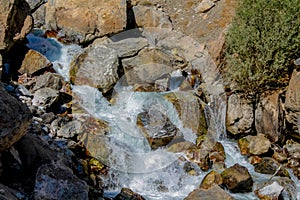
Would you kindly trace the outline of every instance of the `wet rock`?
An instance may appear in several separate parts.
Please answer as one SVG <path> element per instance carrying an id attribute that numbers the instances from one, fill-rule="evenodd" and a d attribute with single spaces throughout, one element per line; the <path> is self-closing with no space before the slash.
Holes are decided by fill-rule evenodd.
<path id="1" fill-rule="evenodd" d="M 259 102 L 255 111 L 255 127 L 258 134 L 264 134 L 272 143 L 277 142 L 282 138 L 282 137 L 281 133 L 284 126 L 283 122 L 284 122 L 283 118 L 282 101 L 280 98 L 280 91 L 279 91 L 272 94 L 262 98 Z"/>
<path id="2" fill-rule="evenodd" d="M 208 11 L 213 7 L 215 6 L 215 2 L 214 4 L 211 0 L 202 0 L 200 4 L 195 8 L 196 13 L 203 13 Z"/>
<path id="3" fill-rule="evenodd" d="M 108 47 L 116 50 L 119 58 L 121 58 L 130 57 L 135 55 L 142 49 L 147 46 L 148 46 L 148 42 L 147 39 L 143 38 L 128 38 L 115 42 L 104 45 Z"/>
<path id="4" fill-rule="evenodd" d="M 143 83 L 154 84 L 155 80 L 159 79 L 163 76 L 172 72 L 173 71 L 172 67 L 171 58 L 168 54 L 165 53 L 160 50 L 152 48 L 145 48 L 139 52 L 137 56 L 131 58 L 123 59 L 122 62 L 127 82 L 130 85 L 140 84 Z"/>
<path id="5" fill-rule="evenodd" d="M 180 135 L 179 129 L 175 126 L 165 114 L 160 111 L 156 109 L 152 109 L 138 114 L 137 119 L 137 125 L 145 136 L 149 143 L 152 149 L 156 149 L 160 147 L 164 147 L 168 145 L 175 139 Z"/>
<path id="6" fill-rule="evenodd" d="M 32 28 L 32 24 L 24 23 L 26 20 L 28 21 L 32 20 L 29 15 L 31 14 L 29 5 L 28 4 L 25 0 L 15 0 L 11 1 L 1 1 L 0 4 L 0 14 L 1 12 L 0 21 L 0 51 L 4 50 L 8 50 L 9 48 L 13 46 L 13 45 L 17 39 L 24 39 L 25 35 L 27 34 L 27 30 Z"/>
<path id="7" fill-rule="evenodd" d="M 36 200 L 49 199 L 62 199 L 60 200 L 76 199 L 81 200 L 88 199 L 88 193 L 89 189 L 86 183 L 78 178 L 74 175 L 71 169 L 58 163 L 59 162 L 54 162 L 54 163 L 42 165 L 39 169 L 36 175 L 34 193 L 34 197 Z"/>
<path id="8" fill-rule="evenodd" d="M 212 149 L 209 153 L 209 158 L 212 165 L 212 168 L 216 170 L 223 170 L 225 167 L 225 162 L 226 156 L 225 151 L 223 146 L 220 142 L 216 142 Z"/>
<path id="9" fill-rule="evenodd" d="M 287 125 L 286 129 L 289 131 L 288 134 L 299 139 L 300 137 L 300 129 L 299 131 L 300 123 L 300 88 L 296 86 L 300 84 L 300 72 L 299 72 L 295 70 L 293 73 L 289 83 L 289 87 L 288 85 L 286 95 L 286 100 L 284 106 L 286 111 L 286 115 L 285 117 L 287 122 L 286 127 Z"/>
<path id="10" fill-rule="evenodd" d="M 234 198 L 229 195 L 229 194 L 219 187 L 219 186 L 216 185 L 208 189 L 197 189 L 190 193 L 184 200 L 203 200 L 220 199 L 229 200 L 233 200 Z"/>
<path id="11" fill-rule="evenodd" d="M 187 91 L 185 92 L 174 92 L 165 94 L 164 97 L 174 105 L 183 124 L 183 127 L 186 128 L 190 129 L 195 133 L 198 135 L 202 135 L 207 133 L 207 125 L 205 117 L 204 106 L 204 105 L 199 102 L 198 98 L 194 95 L 192 91 Z"/>
<path id="12" fill-rule="evenodd" d="M 206 171 L 209 169 L 210 169 L 211 165 L 209 157 L 209 150 L 208 148 L 204 148 L 192 147 L 185 151 L 187 158 L 192 162 L 197 164 L 201 169 L 201 170 Z"/>
<path id="13" fill-rule="evenodd" d="M 167 28 L 171 29 L 172 27 L 171 21 L 170 21 L 168 15 L 167 17 L 166 13 L 156 10 L 151 7 L 150 7 L 138 5 L 132 8 L 134 13 L 136 23 L 138 27 L 152 27 L 163 28 Z"/>
<path id="14" fill-rule="evenodd" d="M 238 140 L 238 144 L 242 154 L 245 155 L 260 155 L 268 152 L 271 146 L 271 143 L 264 135 L 260 134 L 256 136 L 253 136 L 249 135 Z"/>
<path id="15" fill-rule="evenodd" d="M 144 198 L 140 195 L 132 191 L 131 189 L 127 188 L 122 188 L 120 193 L 113 199 L 116 200 L 145 200 L 145 198 Z"/>
<path id="16" fill-rule="evenodd" d="M 232 94 L 228 99 L 228 104 L 226 118 L 226 127 L 229 132 L 235 135 L 242 134 L 249 134 L 252 130 L 254 120 L 253 105 L 246 101 L 246 100 L 235 94 Z"/>
<path id="17" fill-rule="evenodd" d="M 22 74 L 26 73 L 29 75 L 31 75 L 42 71 L 52 66 L 52 63 L 44 56 L 40 53 L 36 51 L 32 50 L 29 50 L 26 54 L 21 66 L 20 70 L 18 71 Z"/>
<path id="18" fill-rule="evenodd" d="M 56 90 L 49 88 L 42 88 L 38 90 L 34 93 L 33 101 L 32 99 L 32 104 L 35 106 L 41 106 L 47 110 L 52 108 L 56 106 L 56 103 L 58 103 L 59 97 L 59 92 Z"/>
<path id="19" fill-rule="evenodd" d="M 281 163 L 286 161 L 288 156 L 286 150 L 278 145 L 275 145 L 275 143 L 272 147 L 273 152 L 274 152 L 272 156 L 272 158 L 273 158 L 280 163 Z"/>
<path id="20" fill-rule="evenodd" d="M 280 164 L 275 160 L 271 158 L 265 157 L 264 157 L 260 163 L 254 165 L 254 167 L 255 171 L 259 173 L 268 174 L 284 177 L 290 177 L 289 174 L 289 173 L 284 166 Z"/>
<path id="21" fill-rule="evenodd" d="M 92 46 L 86 50 L 83 54 L 79 55 L 71 64 L 70 75 L 70 79 L 73 84 L 78 85 L 88 85 L 97 88 L 101 89 L 103 93 L 108 92 L 118 80 L 118 76 L 117 72 L 118 68 L 118 61 L 117 52 L 113 49 L 107 47 L 103 45 L 96 46 Z"/>
<path id="22" fill-rule="evenodd" d="M 216 171 L 212 171 L 208 173 L 203 179 L 200 185 L 200 188 L 204 189 L 208 189 L 214 186 L 215 185 L 221 185 L 222 183 L 222 179 L 221 175 L 217 172 Z"/>
<path id="23" fill-rule="evenodd" d="M 289 156 L 287 165 L 288 167 L 293 169 L 293 173 L 298 177 L 299 180 L 300 176 L 300 144 L 291 141 L 287 141 L 287 145 L 286 143 L 285 148 L 287 151 Z"/>
<path id="24" fill-rule="evenodd" d="M 21 199 L 18 197 L 23 196 L 21 193 L 0 183 L 0 199 L 3 200 L 17 200 Z"/>
<path id="25" fill-rule="evenodd" d="M 260 184 L 258 184 L 258 188 L 259 189 L 255 190 L 255 194 L 261 199 L 269 199 L 271 200 L 276 199 L 274 200 L 281 199 L 296 199 L 295 195 L 296 187 L 295 183 L 290 179 L 285 177 L 275 177 L 270 180 L 264 183 Z"/>
<path id="26" fill-rule="evenodd" d="M 188 149 L 196 146 L 192 143 L 187 141 L 182 141 L 184 142 L 178 142 L 169 146 L 167 149 L 167 151 L 175 153 L 183 152 Z"/>
<path id="27" fill-rule="evenodd" d="M 32 116 L 29 109 L 15 98 L 7 93 L 4 88 L 2 83 L 0 83 L 0 131 L 0 152 L 10 147 L 24 135 L 25 135 L 27 129 L 31 122 Z"/>
<path id="28" fill-rule="evenodd" d="M 126 25 L 126 0 L 115 0 L 111 1 L 101 0 L 92 0 L 87 3 L 83 0 L 76 0 L 71 2 L 67 2 L 63 0 L 58 0 L 54 1 L 51 1 L 46 4 L 46 27 L 50 30 L 57 31 L 59 35 L 67 38 L 68 40 L 81 43 L 85 43 L 91 41 L 96 38 L 102 36 L 119 32 L 125 29 Z"/>
<path id="29" fill-rule="evenodd" d="M 236 164 L 224 170 L 221 174 L 223 183 L 231 192 L 236 193 L 252 192 L 253 181 L 251 176 L 249 173 L 247 168 L 238 164 Z"/>
<path id="30" fill-rule="evenodd" d="M 46 88 L 47 87 L 55 90 L 59 90 L 62 89 L 63 84 L 64 80 L 63 77 L 58 74 L 55 74 L 53 73 L 48 72 L 42 75 L 37 78 L 36 83 L 32 90 L 35 91 L 42 88 Z"/>

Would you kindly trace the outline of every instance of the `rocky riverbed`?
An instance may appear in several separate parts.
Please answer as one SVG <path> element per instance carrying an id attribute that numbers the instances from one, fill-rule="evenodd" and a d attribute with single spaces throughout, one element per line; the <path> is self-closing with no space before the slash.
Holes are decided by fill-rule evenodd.
<path id="1" fill-rule="evenodd" d="M 116 200 L 133 199 L 188 199 L 300 199 L 300 130 L 299 70 L 296 65 L 288 87 L 261 97 L 255 102 L 250 101 L 241 94 L 224 86 L 218 68 L 224 43 L 224 35 L 234 13 L 235 0 L 184 0 L 180 1 L 164 0 L 115 0 L 67 1 L 15 0 L 9 1 L 0 0 L 0 61 L 1 71 L 0 94 L 1 110 L 0 115 L 0 149 L 1 153 L 0 172 L 0 199 L 112 199 Z"/>

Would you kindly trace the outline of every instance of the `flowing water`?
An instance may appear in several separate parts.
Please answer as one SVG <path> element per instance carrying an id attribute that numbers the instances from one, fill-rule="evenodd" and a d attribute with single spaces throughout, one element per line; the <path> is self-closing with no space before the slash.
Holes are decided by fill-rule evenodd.
<path id="1" fill-rule="evenodd" d="M 114 196 L 124 187 L 129 188 L 150 200 L 179 200 L 183 199 L 191 192 L 198 187 L 204 176 L 209 172 L 204 172 L 196 165 L 188 162 L 183 153 L 171 153 L 163 149 L 152 150 L 144 136 L 136 125 L 137 115 L 146 109 L 161 110 L 180 131 L 186 141 L 195 142 L 196 137 L 191 130 L 184 128 L 176 110 L 172 104 L 162 97 L 162 93 L 154 93 L 132 92 L 132 88 L 128 87 L 122 87 L 117 84 L 115 91 L 117 91 L 114 104 L 110 103 L 97 89 L 87 86 L 73 86 L 73 91 L 77 96 L 78 100 L 85 110 L 96 118 L 104 120 L 108 122 L 110 126 L 110 131 L 107 137 L 109 138 L 108 143 L 111 153 L 105 164 L 110 165 L 109 177 L 103 181 L 106 187 L 105 196 Z M 212 96 L 212 100 L 205 109 L 207 119 L 211 135 L 215 141 L 219 141 L 223 144 L 226 154 L 226 166 L 228 167 L 238 163 L 243 166 L 247 167 L 255 182 L 262 182 L 267 180 L 272 176 L 256 173 L 252 165 L 248 163 L 247 158 L 241 155 L 237 143 L 226 138 L 225 116 L 226 112 L 226 102 L 224 96 Z M 42 53 L 52 61 L 56 70 L 68 80 L 69 63 L 76 54 L 83 51 L 78 45 L 62 45 L 58 43 L 53 39 L 49 39 L 41 38 L 36 35 L 28 35 L 29 42 L 28 46 Z M 230 194 L 235 198 L 241 200 L 258 199 L 253 193 L 246 193 L 238 194 Z M 293 176 L 291 177 L 297 185 L 297 191 L 294 198 L 300 200 L 300 185 L 299 180 Z M 185 170 L 186 164 L 191 164 L 197 175 L 189 175 Z"/>

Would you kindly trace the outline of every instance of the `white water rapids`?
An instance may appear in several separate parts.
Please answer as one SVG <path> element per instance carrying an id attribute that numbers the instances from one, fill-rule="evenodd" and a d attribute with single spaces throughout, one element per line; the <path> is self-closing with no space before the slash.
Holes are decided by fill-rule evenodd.
<path id="1" fill-rule="evenodd" d="M 145 197 L 147 200 L 182 200 L 191 192 L 198 187 L 204 176 L 209 172 L 204 172 L 195 164 L 192 166 L 198 175 L 190 175 L 183 169 L 187 162 L 183 159 L 184 155 L 180 153 L 170 153 L 163 149 L 151 150 L 149 144 L 136 125 L 137 116 L 143 109 L 153 106 L 164 112 L 170 120 L 183 134 L 184 139 L 191 142 L 195 142 L 196 136 L 189 130 L 184 128 L 173 105 L 162 97 L 160 93 L 154 93 L 131 92 L 129 88 L 115 88 L 118 92 L 115 105 L 108 102 L 97 89 L 87 86 L 78 86 L 74 85 L 72 90 L 79 98 L 84 109 L 96 118 L 104 120 L 108 122 L 110 126 L 110 132 L 108 136 L 110 139 L 110 144 L 113 148 L 110 157 L 110 163 L 104 163 L 110 165 L 109 178 L 103 183 L 106 186 L 105 195 L 110 196 L 114 196 L 124 187 L 129 188 Z M 238 163 L 248 168 L 254 180 L 260 182 L 267 180 L 272 176 L 256 173 L 252 165 L 248 163 L 247 158 L 241 155 L 237 143 L 226 138 L 225 118 L 226 108 L 226 103 L 221 97 L 215 96 L 206 109 L 208 120 L 209 128 L 214 130 L 217 134 L 214 139 L 221 142 L 225 148 L 226 156 L 226 166 L 228 167 Z M 45 55 L 49 60 L 53 62 L 55 70 L 68 80 L 69 78 L 69 64 L 75 55 L 83 50 L 77 45 L 64 45 L 60 44 L 53 39 L 47 39 L 31 35 L 27 36 L 29 41 L 28 47 L 38 51 Z M 251 193 L 230 193 L 235 199 L 242 200 L 247 200 L 258 199 L 253 192 Z M 300 200 L 300 182 L 290 172 L 293 181 L 297 184 L 297 191 L 294 198 Z"/>

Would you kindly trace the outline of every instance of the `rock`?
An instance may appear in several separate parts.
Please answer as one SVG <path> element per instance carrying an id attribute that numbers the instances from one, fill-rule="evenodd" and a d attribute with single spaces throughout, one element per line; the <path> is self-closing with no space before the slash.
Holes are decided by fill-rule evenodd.
<path id="1" fill-rule="evenodd" d="M 137 27 L 150 27 L 165 28 L 172 29 L 172 24 L 168 16 L 164 12 L 156 10 L 151 7 L 150 7 L 138 5 L 132 8 L 135 18 L 135 20 Z"/>
<path id="2" fill-rule="evenodd" d="M 0 182 L 0 199 L 3 200 L 18 200 L 20 199 L 18 195 L 22 195 L 21 196 L 23 195 L 19 192 L 2 184 Z"/>
<path id="3" fill-rule="evenodd" d="M 4 88 L 2 83 L 0 83 L 0 131 L 0 152 L 10 147 L 24 135 L 25 135 L 27 129 L 31 122 L 32 116 L 29 109 L 15 98 L 6 92 Z"/>
<path id="4" fill-rule="evenodd" d="M 0 51 L 11 49 L 9 48 L 13 46 L 14 42 L 15 44 L 16 39 L 22 39 L 24 38 L 26 34 L 26 30 L 31 29 L 32 27 L 32 23 L 31 25 L 27 23 L 24 24 L 25 21 L 30 21 L 30 17 L 29 15 L 31 14 L 29 6 L 25 0 L 13 0 L 11 1 L 1 1 L 0 6 L 0 14 L 1 12 L 0 21 Z M 29 25 L 31 27 L 25 27 Z"/>
<path id="5" fill-rule="evenodd" d="M 117 72 L 118 68 L 118 61 L 117 52 L 113 49 L 107 47 L 103 45 L 99 45 L 97 46 L 93 46 L 87 49 L 84 53 L 80 55 L 71 63 L 70 74 L 70 79 L 72 84 L 79 85 L 88 85 L 97 88 L 101 89 L 103 93 L 108 92 L 118 80 L 118 76 Z"/>
<path id="6" fill-rule="evenodd" d="M 47 199 L 58 199 L 65 200 L 72 199 L 81 200 L 88 199 L 88 193 L 89 189 L 87 184 L 74 175 L 71 169 L 58 163 L 59 162 L 55 162 L 50 164 L 45 164 L 40 167 L 36 175 L 34 191 L 34 199 L 38 200 Z"/>
<path id="7" fill-rule="evenodd" d="M 208 11 L 213 7 L 215 6 L 215 2 L 214 4 L 211 0 L 202 0 L 200 4 L 199 2 L 199 4 L 195 9 L 196 13 L 203 13 Z"/>
<path id="8" fill-rule="evenodd" d="M 34 93 L 33 101 L 32 99 L 32 104 L 35 106 L 41 106 L 45 108 L 46 110 L 51 109 L 56 107 L 59 99 L 59 92 L 56 90 L 49 88 L 42 88 L 38 90 Z"/>
<path id="9" fill-rule="evenodd" d="M 167 149 L 167 151 L 175 153 L 183 152 L 188 149 L 196 146 L 192 143 L 187 141 L 182 141 L 184 142 L 178 142 L 169 146 Z"/>
<path id="10" fill-rule="evenodd" d="M 280 92 L 276 92 L 272 94 L 262 98 L 259 102 L 256 108 L 255 113 L 255 124 L 256 132 L 259 134 L 263 134 L 273 143 L 278 142 L 282 137 L 281 133 L 282 133 L 284 125 L 284 123 L 283 125 L 284 119 L 282 107 L 282 101 L 280 98 Z"/>
<path id="11" fill-rule="evenodd" d="M 81 134 L 82 130 L 81 131 L 82 123 L 78 121 L 71 121 L 62 126 L 60 130 L 57 132 L 57 136 L 59 137 L 68 138 L 72 138 L 76 136 Z"/>
<path id="12" fill-rule="evenodd" d="M 61 75 L 48 72 L 42 75 L 37 77 L 36 83 L 32 90 L 35 91 L 42 88 L 46 88 L 47 87 L 55 90 L 59 90 L 62 89 L 63 84 L 64 80 L 62 76 Z"/>
<path id="13" fill-rule="evenodd" d="M 116 200 L 145 200 L 145 198 L 144 198 L 140 195 L 132 191 L 131 189 L 127 188 L 122 188 L 120 193 L 113 199 Z"/>
<path id="14" fill-rule="evenodd" d="M 290 179 L 285 177 L 275 177 L 270 180 L 264 183 L 258 185 L 258 189 L 254 191 L 257 196 L 261 199 L 268 199 L 272 200 L 283 199 L 296 199 L 295 196 L 296 186 L 294 182 Z"/>
<path id="15" fill-rule="evenodd" d="M 197 189 L 190 193 L 184 200 L 209 200 L 214 199 L 233 200 L 234 198 L 229 195 L 229 194 L 219 187 L 219 186 L 216 185 L 208 189 Z"/>
<path id="16" fill-rule="evenodd" d="M 300 176 L 300 145 L 299 143 L 295 143 L 295 142 L 288 141 L 286 145 L 285 144 L 285 148 L 287 151 L 289 156 L 287 166 L 290 168 L 292 168 L 295 175 L 296 176 L 297 176 L 299 180 Z"/>
<path id="17" fill-rule="evenodd" d="M 249 173 L 247 168 L 238 164 L 236 164 L 226 169 L 221 173 L 222 179 L 223 184 L 232 192 L 234 193 L 238 193 L 251 192 L 252 190 L 253 185 L 253 181 L 251 176 Z"/>
<path id="18" fill-rule="evenodd" d="M 18 85 L 16 89 L 15 90 L 16 94 L 22 96 L 32 97 L 33 96 L 31 92 L 24 86 L 22 85 Z"/>
<path id="19" fill-rule="evenodd" d="M 173 71 L 172 67 L 171 58 L 169 55 L 157 49 L 153 48 L 145 48 L 139 52 L 137 56 L 131 58 L 123 59 L 122 62 L 127 82 L 129 85 L 142 84 L 146 83 L 154 85 L 155 81 L 168 74 Z"/>
<path id="20" fill-rule="evenodd" d="M 289 86 L 287 87 L 285 104 L 284 105 L 286 112 L 286 117 L 285 115 L 286 121 L 286 130 L 288 130 L 288 134 L 299 139 L 300 137 L 300 109 L 300 88 L 296 86 L 300 84 L 300 73 L 295 70 L 293 73 L 289 83 Z"/>
<path id="21" fill-rule="evenodd" d="M 198 135 L 202 135 L 207 133 L 207 126 L 204 109 L 204 105 L 199 102 L 198 98 L 194 95 L 192 91 L 185 91 L 183 92 L 177 92 L 167 93 L 164 95 L 164 99 L 165 98 L 174 105 L 183 124 L 183 127 L 191 130 Z"/>
<path id="22" fill-rule="evenodd" d="M 135 55 L 142 49 L 147 46 L 148 46 L 148 42 L 147 39 L 143 38 L 128 38 L 115 42 L 106 44 L 105 46 L 116 50 L 119 58 L 121 58 L 130 57 Z"/>
<path id="23" fill-rule="evenodd" d="M 228 99 L 228 104 L 226 118 L 226 127 L 229 132 L 235 135 L 242 134 L 249 134 L 252 130 L 254 119 L 253 106 L 244 99 L 243 99 L 239 96 L 235 94 L 232 94 Z"/>
<path id="24" fill-rule="evenodd" d="M 89 42 L 98 37 L 112 34 L 117 33 L 125 29 L 126 25 L 126 11 L 127 7 L 126 0 L 114 0 L 110 1 L 102 0 L 92 0 L 87 3 L 83 0 L 76 0 L 71 2 L 67 2 L 63 0 L 58 0 L 54 1 L 49 1 L 46 5 L 46 29 L 57 31 L 59 35 L 65 37 L 69 40 L 74 42 L 85 43 Z"/>
<path id="25" fill-rule="evenodd" d="M 212 165 L 212 168 L 216 170 L 223 170 L 225 168 L 225 164 L 226 156 L 225 151 L 223 146 L 220 142 L 216 142 L 212 149 L 209 153 L 209 159 Z"/>
<path id="26" fill-rule="evenodd" d="M 137 119 L 137 125 L 145 136 L 148 141 L 148 142 L 152 149 L 156 149 L 160 147 L 164 147 L 168 145 L 180 135 L 179 129 L 175 126 L 165 114 L 160 111 L 156 109 L 152 109 L 138 114 Z"/>
<path id="27" fill-rule="evenodd" d="M 200 185 L 200 188 L 204 189 L 208 189 L 214 186 L 215 185 L 221 185 L 222 183 L 222 179 L 221 175 L 217 172 L 216 171 L 212 171 L 208 173 L 203 179 Z"/>
<path id="28" fill-rule="evenodd" d="M 275 160 L 272 158 L 264 157 L 261 162 L 254 165 L 254 170 L 259 173 L 268 174 L 284 177 L 290 177 L 289 173 L 284 166 L 280 164 Z"/>
<path id="29" fill-rule="evenodd" d="M 238 140 L 238 144 L 242 154 L 245 155 L 260 155 L 268 152 L 271 146 L 271 143 L 264 135 L 260 134 L 256 136 L 253 136 L 249 135 Z"/>
<path id="30" fill-rule="evenodd" d="M 282 163 L 286 161 L 288 156 L 286 150 L 278 145 L 273 145 L 272 148 L 273 152 L 274 152 L 272 156 L 272 158 L 273 158 L 280 163 Z"/>
<path id="31" fill-rule="evenodd" d="M 197 164 L 201 169 L 201 170 L 206 171 L 209 169 L 210 169 L 211 165 L 209 158 L 209 149 L 205 148 L 199 148 L 192 146 L 192 147 L 186 150 L 185 153 L 188 159 L 192 162 Z"/>
<path id="32" fill-rule="evenodd" d="M 44 56 L 40 53 L 36 51 L 32 50 L 29 50 L 26 54 L 21 66 L 20 70 L 18 71 L 22 74 L 27 73 L 28 75 L 32 75 L 48 68 L 52 66 L 52 63 Z"/>

